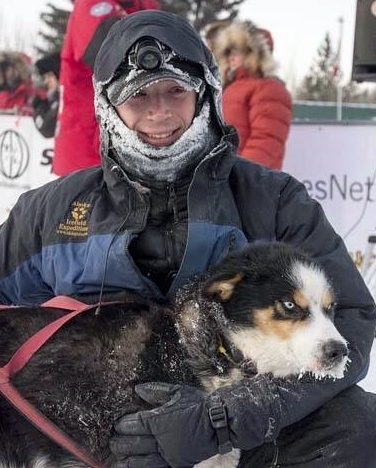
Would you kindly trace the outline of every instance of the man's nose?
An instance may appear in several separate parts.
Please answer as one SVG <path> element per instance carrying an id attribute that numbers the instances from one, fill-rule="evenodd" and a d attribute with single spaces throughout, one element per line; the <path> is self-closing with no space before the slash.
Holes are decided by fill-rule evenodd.
<path id="1" fill-rule="evenodd" d="M 170 107 L 168 101 L 168 99 L 164 96 L 160 94 L 156 94 L 152 96 L 150 96 L 149 103 L 149 114 L 154 116 L 158 115 L 162 115 L 165 116 L 165 115 L 170 113 Z"/>

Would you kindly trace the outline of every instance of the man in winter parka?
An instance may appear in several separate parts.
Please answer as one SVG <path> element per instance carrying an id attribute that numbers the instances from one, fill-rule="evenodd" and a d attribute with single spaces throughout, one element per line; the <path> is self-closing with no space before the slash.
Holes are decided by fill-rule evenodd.
<path id="1" fill-rule="evenodd" d="M 159 3 L 155 0 L 75 0 L 72 12 L 69 17 L 61 55 L 60 90 L 60 103 L 54 149 L 53 172 L 59 176 L 67 174 L 78 169 L 100 164 L 99 143 L 99 129 L 95 118 L 94 105 L 94 93 L 92 83 L 92 77 L 95 57 L 110 27 L 120 18 L 135 11 L 152 8 L 159 8 Z"/>
<path id="2" fill-rule="evenodd" d="M 101 130 L 102 166 L 79 171 L 22 195 L 0 230 L 0 301 L 5 304 L 37 304 L 56 295 L 108 294 L 126 289 L 154 299 L 167 300 L 194 275 L 204 271 L 228 253 L 253 242 L 283 241 L 299 246 L 317 259 L 328 272 L 338 293 L 337 327 L 349 343 L 351 361 L 343 379 L 315 380 L 307 376 L 298 381 L 283 381 L 267 376 L 256 376 L 219 389 L 209 395 L 189 386 L 145 384 L 139 391 L 156 409 L 119 418 L 110 446 L 117 459 L 116 467 L 189 467 L 231 446 L 243 449 L 239 467 L 273 466 L 371 468 L 376 466 L 375 428 L 376 398 L 355 385 L 366 374 L 375 327 L 375 307 L 368 291 L 339 236 L 333 230 L 318 203 L 309 197 L 303 185 L 289 175 L 253 163 L 237 156 L 238 137 L 233 127 L 225 126 L 221 112 L 221 87 L 218 70 L 211 54 L 193 28 L 182 18 L 163 11 L 145 11 L 128 15 L 112 27 L 97 56 L 94 76 L 96 112 Z M 208 407 L 214 400 L 228 418 L 221 428 L 211 423 Z"/>
<path id="3" fill-rule="evenodd" d="M 290 128 L 292 117 L 292 100 L 289 92 L 283 82 L 275 76 L 277 65 L 272 55 L 273 41 L 271 35 L 267 30 L 258 28 L 250 21 L 235 21 L 218 30 L 213 43 L 212 48 L 220 69 L 223 87 L 223 113 L 226 122 L 236 127 L 240 137 L 239 154 L 244 157 L 274 169 L 282 169 L 285 152 L 285 147 Z"/>

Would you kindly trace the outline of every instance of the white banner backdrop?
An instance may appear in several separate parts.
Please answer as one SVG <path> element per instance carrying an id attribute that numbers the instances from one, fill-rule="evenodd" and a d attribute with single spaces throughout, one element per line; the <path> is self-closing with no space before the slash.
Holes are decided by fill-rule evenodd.
<path id="1" fill-rule="evenodd" d="M 51 171 L 51 165 L 53 154 L 53 138 L 47 139 L 42 136 L 37 130 L 33 121 L 32 117 L 27 116 L 5 115 L 0 115 L 0 223 L 6 219 L 9 211 L 16 201 L 21 193 L 44 184 L 45 183 L 56 178 Z"/>
<path id="2" fill-rule="evenodd" d="M 376 125 L 363 125 L 331 124 L 326 125 L 306 124 L 293 124 L 288 141 L 284 169 L 303 182 L 311 195 L 321 203 L 330 221 L 339 234 L 344 237 L 350 252 L 364 251 L 367 243 L 368 236 L 376 230 L 376 190 L 375 186 L 376 172 Z M 41 185 L 55 178 L 51 171 L 51 163 L 53 155 L 53 139 L 46 139 L 37 131 L 31 117 L 0 115 L 0 223 L 4 221 L 19 195 L 23 192 Z"/>
<path id="3" fill-rule="evenodd" d="M 356 255 L 357 251 L 364 252 L 369 235 L 376 230 L 376 189 L 375 185 L 376 171 L 376 125 L 336 124 L 321 125 L 305 124 L 293 124 L 288 141 L 285 162 L 283 169 L 296 177 L 304 183 L 310 195 L 318 200 L 322 205 L 328 218 L 338 233 L 343 237 L 350 251 Z"/>

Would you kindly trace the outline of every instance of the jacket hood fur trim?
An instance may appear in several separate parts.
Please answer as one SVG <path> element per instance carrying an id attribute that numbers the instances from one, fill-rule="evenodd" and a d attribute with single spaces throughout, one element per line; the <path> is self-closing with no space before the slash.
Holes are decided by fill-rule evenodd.
<path id="1" fill-rule="evenodd" d="M 256 75 L 262 77 L 273 76 L 277 68 L 277 63 L 274 59 L 270 51 L 270 47 L 264 34 L 249 20 L 244 22 L 233 22 L 228 26 L 220 30 L 214 44 L 213 52 L 217 60 L 221 74 L 222 82 L 225 83 L 227 70 L 227 59 L 225 52 L 230 48 L 235 48 L 246 53 L 246 58 L 244 67 L 250 75 Z"/>
<path id="2" fill-rule="evenodd" d="M 14 66 L 19 74 L 19 78 L 23 81 L 30 79 L 31 75 L 31 59 L 25 54 L 20 52 L 6 51 L 2 51 L 0 54 L 0 67 L 5 68 L 8 66 Z"/>

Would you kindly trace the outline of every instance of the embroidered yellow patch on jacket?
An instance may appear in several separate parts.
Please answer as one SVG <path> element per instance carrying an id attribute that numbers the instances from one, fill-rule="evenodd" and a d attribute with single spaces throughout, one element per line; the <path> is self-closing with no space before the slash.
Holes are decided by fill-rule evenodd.
<path id="1" fill-rule="evenodd" d="M 92 204 L 80 201 L 76 201 L 72 203 L 69 215 L 66 220 L 60 223 L 57 229 L 57 233 L 65 236 L 84 237 L 88 236 L 88 224 L 87 222 L 88 212 Z"/>

